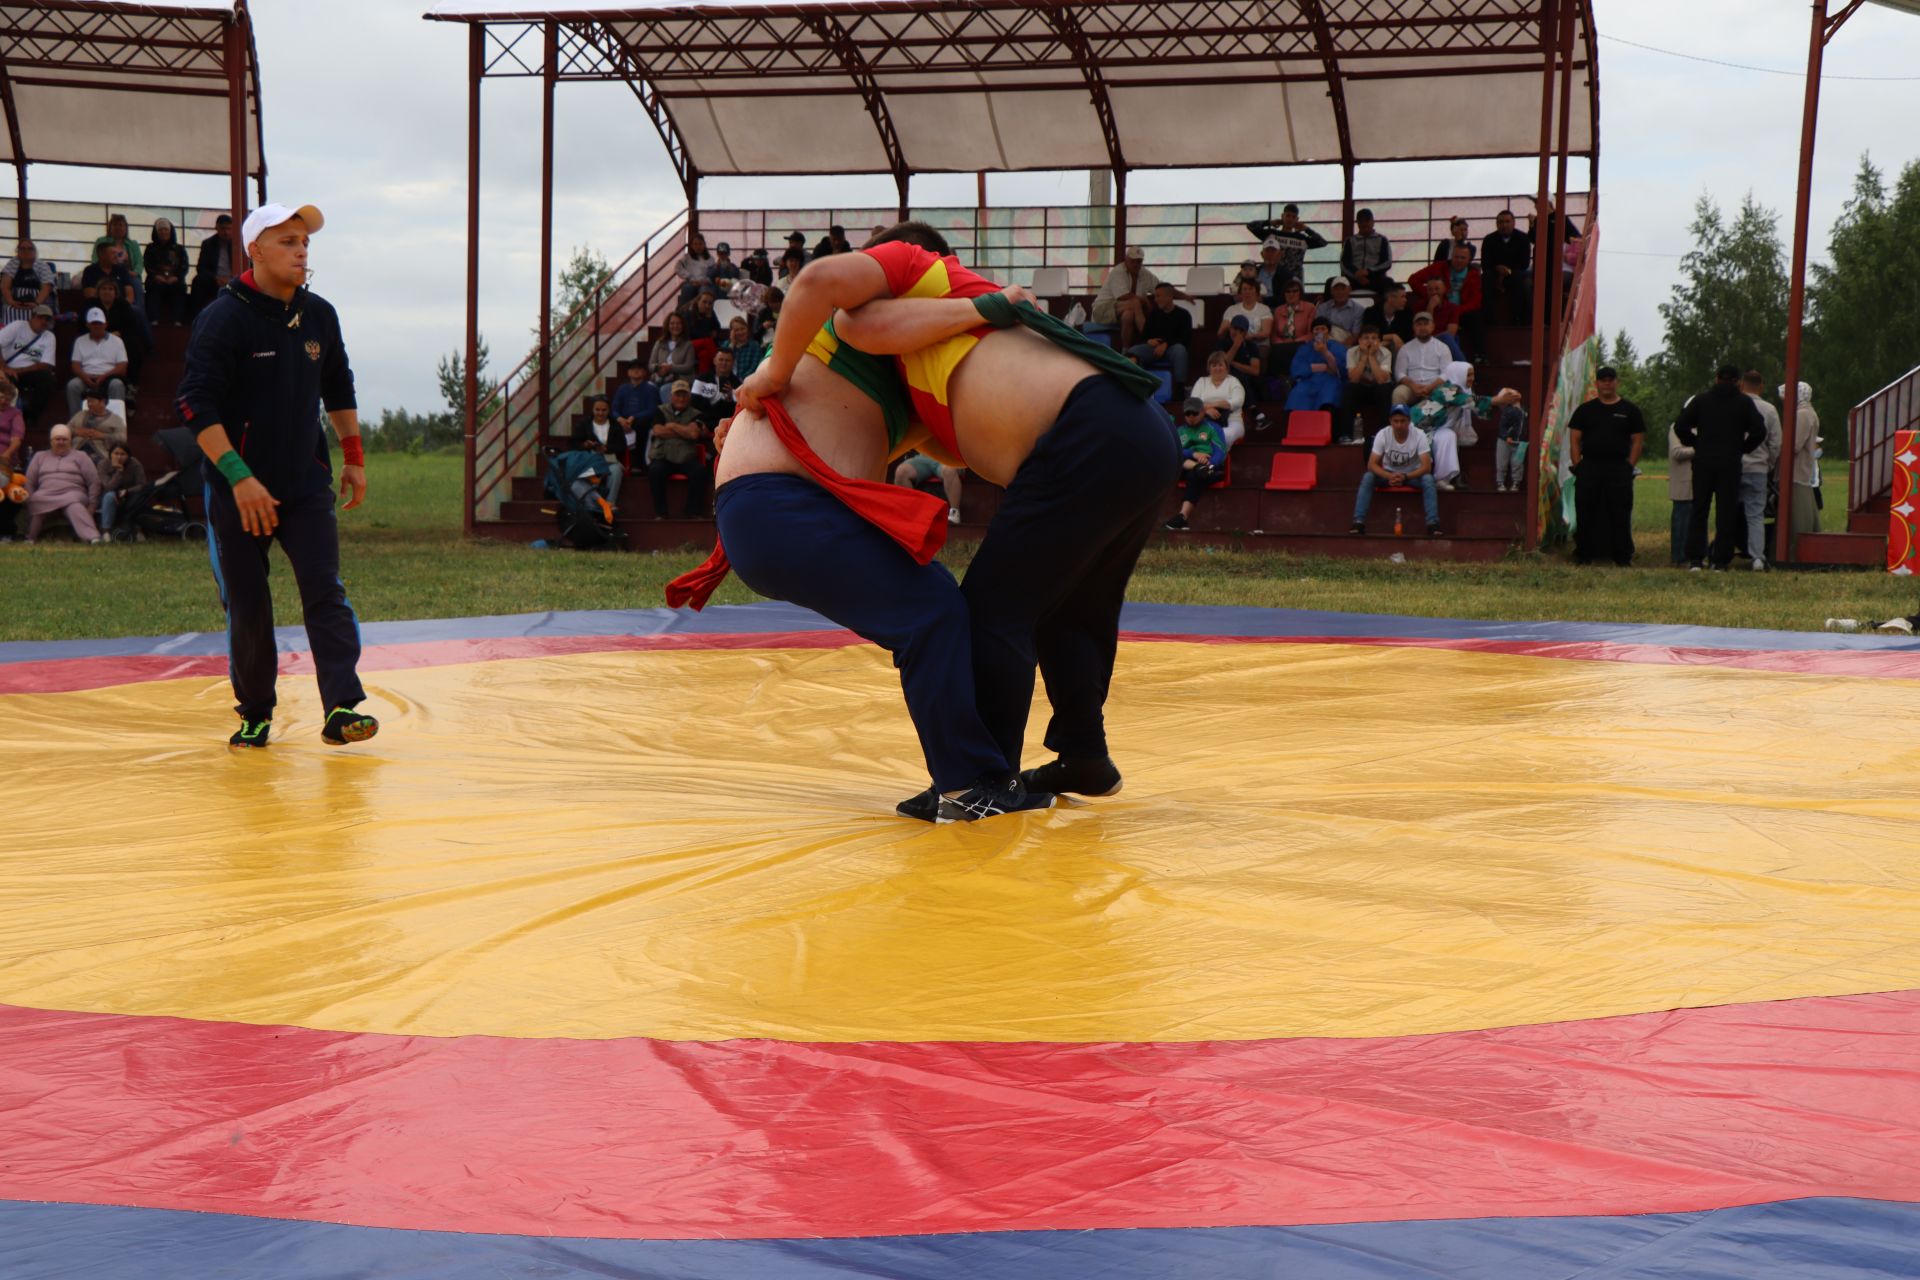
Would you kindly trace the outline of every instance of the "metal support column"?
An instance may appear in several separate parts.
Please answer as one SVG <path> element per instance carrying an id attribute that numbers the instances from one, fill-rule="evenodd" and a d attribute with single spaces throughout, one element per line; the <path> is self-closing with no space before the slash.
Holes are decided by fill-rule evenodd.
<path id="1" fill-rule="evenodd" d="M 242 229 L 246 215 L 246 184 L 248 165 L 246 75 L 246 37 L 237 13 L 226 25 L 223 34 L 223 54 L 228 96 L 229 152 L 230 189 L 229 198 L 232 225 L 231 268 L 236 277 L 246 269 L 247 258 Z"/>
<path id="2" fill-rule="evenodd" d="M 541 190 L 539 334 L 541 356 L 539 364 L 539 428 L 542 433 L 552 432 L 552 366 L 554 359 L 552 332 L 555 89 L 558 71 L 558 22 L 548 18 L 544 24 L 544 46 L 542 79 Z M 693 226 L 693 214 L 690 209 L 689 226 Z"/>
<path id="3" fill-rule="evenodd" d="M 1533 286 L 1530 364 L 1533 385 L 1529 408 L 1531 437 L 1537 452 L 1543 451 L 1548 374 L 1545 336 L 1548 323 L 1548 268 L 1555 265 L 1543 262 L 1542 239 L 1551 240 L 1551 229 L 1541 223 L 1549 197 L 1556 58 L 1554 34 L 1558 25 L 1560 0 L 1540 0 L 1540 41 L 1543 52 L 1540 135 L 1535 227 L 1533 238 Z M 1540 467 L 1546 460 L 1538 455 L 1526 469 L 1526 504 L 1525 547 L 1530 550 L 1538 548 L 1542 532 L 1540 525 Z"/>
<path id="4" fill-rule="evenodd" d="M 1343 166 L 1343 220 L 1341 233 L 1336 242 L 1345 243 L 1347 237 L 1354 234 L 1355 204 L 1355 178 L 1356 164 L 1346 162 Z"/>
<path id="5" fill-rule="evenodd" d="M 1129 241 L 1128 236 L 1127 203 L 1127 171 L 1123 168 L 1115 168 L 1113 172 L 1115 198 L 1114 209 L 1114 220 L 1116 248 L 1120 259 L 1124 260 Z"/>
<path id="6" fill-rule="evenodd" d="M 1575 46 L 1575 4 L 1565 3 L 1560 34 L 1560 70 L 1554 228 L 1552 239 L 1554 271 L 1551 278 L 1551 325 L 1549 329 L 1548 358 L 1556 363 L 1564 346 L 1567 327 L 1566 308 L 1567 304 L 1564 263 L 1569 217 L 1567 210 L 1571 93 L 1574 76 Z"/>
<path id="7" fill-rule="evenodd" d="M 469 25 L 467 199 L 467 264 L 463 434 L 464 478 L 464 532 L 470 536 L 475 533 L 477 513 L 476 473 L 479 379 L 478 365 L 479 337 L 478 303 L 479 269 L 481 91 L 484 68 L 485 24 L 475 23 Z M 503 434 L 502 445 L 503 463 L 507 444 Z"/>

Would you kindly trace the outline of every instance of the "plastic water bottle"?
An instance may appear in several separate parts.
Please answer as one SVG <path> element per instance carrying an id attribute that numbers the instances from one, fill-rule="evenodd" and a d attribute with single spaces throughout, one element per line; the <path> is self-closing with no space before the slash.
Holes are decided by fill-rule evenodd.
<path id="1" fill-rule="evenodd" d="M 1355 442 L 1360 442 L 1364 440 L 1365 430 L 1363 415 L 1357 412 L 1354 417 L 1353 430 L 1351 439 Z"/>
<path id="2" fill-rule="evenodd" d="M 1824 626 L 1824 630 L 1828 632 L 1851 633 L 1859 631 L 1862 625 L 1859 620 L 1850 618 L 1826 618 Z"/>
<path id="3" fill-rule="evenodd" d="M 1395 536 L 1403 536 L 1402 508 L 1396 507 L 1394 516 L 1393 531 Z"/>

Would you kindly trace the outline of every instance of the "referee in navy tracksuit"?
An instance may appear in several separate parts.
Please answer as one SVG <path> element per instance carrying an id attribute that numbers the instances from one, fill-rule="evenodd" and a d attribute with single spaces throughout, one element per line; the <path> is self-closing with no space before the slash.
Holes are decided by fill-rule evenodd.
<path id="1" fill-rule="evenodd" d="M 348 510 L 361 504 L 367 487 L 352 377 L 335 309 L 305 288 L 309 237 L 324 225 L 319 209 L 268 204 L 246 217 L 241 240 L 254 268 L 230 282 L 195 318 L 178 393 L 178 409 L 210 463 L 205 492 L 212 563 L 228 621 L 230 673 L 242 726 L 229 741 L 237 747 L 266 747 L 276 700 L 277 655 L 268 575 L 270 542 L 278 539 L 294 570 L 326 718 L 322 740 L 335 745 L 366 740 L 377 732 L 377 720 L 356 709 L 366 696 L 356 671 L 361 649 L 358 624 L 339 576 L 339 548 L 329 450 L 319 414 L 322 401 L 345 454 L 339 489 Z"/>

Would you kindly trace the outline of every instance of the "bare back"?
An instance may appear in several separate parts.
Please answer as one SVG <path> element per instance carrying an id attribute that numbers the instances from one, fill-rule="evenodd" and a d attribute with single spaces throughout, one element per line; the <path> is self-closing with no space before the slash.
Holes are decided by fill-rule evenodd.
<path id="1" fill-rule="evenodd" d="M 1024 327 L 997 330 L 981 339 L 956 368 L 946 387 L 956 438 L 971 470 L 995 484 L 1007 486 L 1040 439 L 1053 426 L 1074 386 L 1100 371 Z"/>
<path id="2" fill-rule="evenodd" d="M 799 362 L 780 400 L 810 446 L 829 467 L 849 478 L 883 480 L 890 451 L 884 416 L 878 403 L 810 354 Z M 782 444 L 763 414 L 744 413 L 734 416 L 716 471 L 716 488 L 740 476 L 768 473 L 790 474 L 810 478 L 805 468 Z"/>

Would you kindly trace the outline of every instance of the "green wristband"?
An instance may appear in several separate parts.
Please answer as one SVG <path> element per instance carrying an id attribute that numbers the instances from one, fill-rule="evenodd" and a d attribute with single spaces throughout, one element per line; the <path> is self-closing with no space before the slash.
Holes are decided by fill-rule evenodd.
<path id="1" fill-rule="evenodd" d="M 1015 304 L 1002 293 L 997 292 L 978 296 L 972 299 L 975 308 L 986 322 L 994 327 L 1003 329 L 1015 326 L 1020 323 Z"/>
<path id="2" fill-rule="evenodd" d="M 236 450 L 229 449 L 214 464 L 232 486 L 252 477 L 252 473 Z"/>

